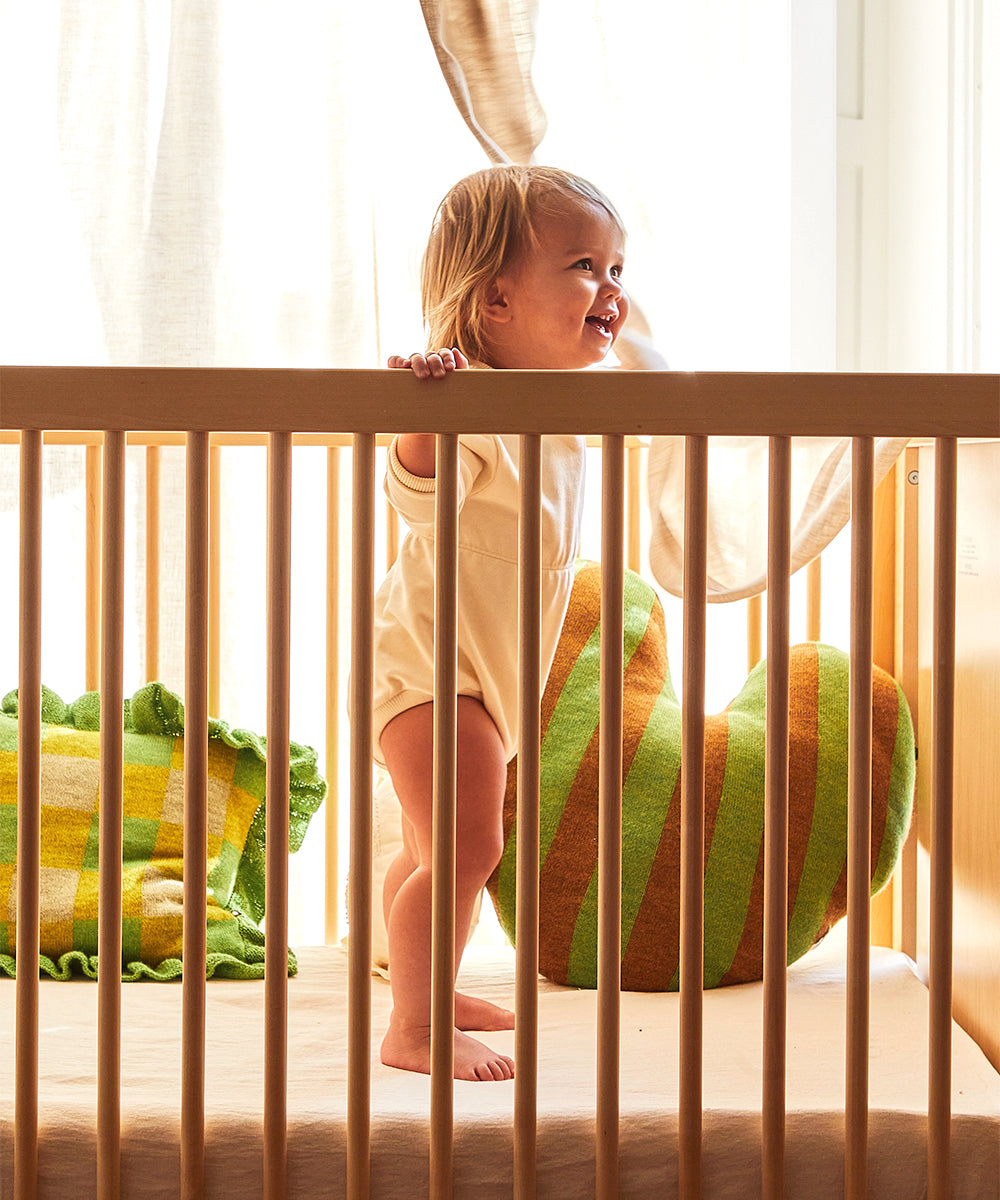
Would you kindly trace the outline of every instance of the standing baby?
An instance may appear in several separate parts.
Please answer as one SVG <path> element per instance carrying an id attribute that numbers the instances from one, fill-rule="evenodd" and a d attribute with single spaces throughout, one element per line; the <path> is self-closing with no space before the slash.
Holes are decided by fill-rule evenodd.
<path id="1" fill-rule="evenodd" d="M 420 379 L 439 380 L 462 368 L 578 370 L 600 363 L 612 347 L 629 311 L 621 281 L 625 237 L 622 222 L 607 197 L 585 180 L 555 168 L 514 165 L 488 168 L 457 183 L 438 208 L 423 261 L 422 299 L 429 346 L 441 348 L 388 360 L 389 368 L 409 369 Z M 374 756 L 389 772 L 403 812 L 404 847 L 387 871 L 383 893 L 393 1008 L 380 1059 L 388 1066 L 427 1073 L 430 1069 L 433 734 L 433 627 L 435 436 L 399 434 L 389 449 L 385 489 L 409 529 L 376 598 Z M 478 896 L 500 859 L 503 847 L 502 813 L 508 761 L 516 754 L 517 712 L 518 437 L 477 435 L 459 439 L 458 667 L 455 926 L 457 971 Z M 560 435 L 543 438 L 541 665 L 543 680 L 551 665 L 571 589 L 579 538 L 585 455 L 584 438 Z M 512 1029 L 515 1015 L 484 1000 L 455 993 L 454 1074 L 462 1080 L 512 1079 L 515 1064 L 465 1032 Z"/>

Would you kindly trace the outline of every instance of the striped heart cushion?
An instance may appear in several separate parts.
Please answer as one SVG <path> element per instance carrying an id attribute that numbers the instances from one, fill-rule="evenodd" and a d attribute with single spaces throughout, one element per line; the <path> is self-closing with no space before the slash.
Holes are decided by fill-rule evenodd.
<path id="1" fill-rule="evenodd" d="M 662 608 L 651 586 L 627 572 L 625 588 L 622 943 L 622 987 L 628 990 L 675 990 L 678 985 L 681 713 L 670 679 Z M 577 574 L 564 627 L 542 702 L 539 970 L 557 983 L 596 987 L 599 619 L 600 570 L 586 563 Z M 846 913 L 848 718 L 848 657 L 832 647 L 811 643 L 792 647 L 790 671 L 788 962 L 794 962 Z M 762 978 L 765 667 L 760 663 L 725 712 L 706 718 L 704 981 L 706 988 Z M 889 880 L 909 824 L 915 776 L 913 731 L 905 699 L 890 675 L 874 670 L 871 863 L 873 895 Z M 504 811 L 505 853 L 488 885 L 503 929 L 515 940 L 516 758 L 510 765 Z"/>

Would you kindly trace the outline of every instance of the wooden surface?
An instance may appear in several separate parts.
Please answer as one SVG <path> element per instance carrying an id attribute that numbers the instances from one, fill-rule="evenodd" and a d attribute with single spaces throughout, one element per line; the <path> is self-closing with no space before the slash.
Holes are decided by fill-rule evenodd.
<path id="1" fill-rule="evenodd" d="M 873 663 L 894 675 L 897 611 L 895 600 L 896 582 L 896 472 L 891 470 L 874 490 L 873 631 Z M 872 945 L 894 946 L 894 914 L 898 901 L 898 880 L 895 874 L 889 883 L 870 903 L 870 941 Z M 808 640 L 820 640 L 817 636 Z"/>
<path id="2" fill-rule="evenodd" d="M 960 445 L 958 474 L 956 680 L 955 690 L 954 949 L 953 1009 L 956 1019 L 978 1041 L 995 1067 L 1000 1068 L 1000 939 L 995 932 L 1000 924 L 1000 619 L 1000 550 L 996 535 L 1000 498 L 1000 442 Z M 926 861 L 930 824 L 927 800 L 933 762 L 929 747 L 930 601 L 928 504 L 921 504 L 921 675 L 920 682 L 921 738 L 918 765 L 919 793 L 922 803 L 918 829 L 922 862 L 919 916 L 929 916 Z M 924 491 L 933 477 L 933 449 L 920 451 L 920 487 Z M 918 948 L 922 963 L 926 954 L 926 919 L 922 919 Z"/>
<path id="3" fill-rule="evenodd" d="M 1000 437 L 1000 375 L 932 375 L 593 371 L 573 372 L 484 371 L 455 373 L 432 392 L 404 371 L 193 368 L 117 368 L 0 366 L 0 428 L 78 429 L 84 413 L 88 429 L 163 429 L 319 432 L 329 430 L 371 432 L 430 430 L 446 433 L 551 433 L 831 435 Z"/>

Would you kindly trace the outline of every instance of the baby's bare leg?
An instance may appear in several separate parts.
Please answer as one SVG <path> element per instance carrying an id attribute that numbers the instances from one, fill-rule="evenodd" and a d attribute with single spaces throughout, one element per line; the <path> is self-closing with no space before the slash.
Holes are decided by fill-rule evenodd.
<path id="1" fill-rule="evenodd" d="M 433 708 L 429 703 L 399 714 L 382 732 L 381 747 L 414 841 L 416 865 L 408 874 L 403 868 L 394 874 L 395 895 L 388 904 L 388 933 L 393 1012 L 380 1056 L 385 1064 L 426 1073 L 430 1071 L 430 967 L 433 735 Z M 505 754 L 496 728 L 479 701 L 459 696 L 458 715 L 455 924 L 456 936 L 456 967 L 466 941 L 476 899 L 502 852 L 502 806 L 506 780 Z M 514 1074 L 511 1060 L 455 1029 L 455 1077 L 465 1079 L 506 1079 Z M 484 1014 L 473 1014 L 478 1025 Z"/>
<path id="2" fill-rule="evenodd" d="M 515 1013 L 484 999 L 455 991 L 455 1024 L 457 1029 L 465 1031 L 492 1031 L 513 1029 L 515 1024 Z M 382 903 L 385 926 L 389 927 L 390 914 L 398 890 L 418 866 L 415 835 L 408 819 L 402 815 L 403 848 L 390 864 L 383 883 Z M 456 964 L 463 947 L 456 946 Z"/>

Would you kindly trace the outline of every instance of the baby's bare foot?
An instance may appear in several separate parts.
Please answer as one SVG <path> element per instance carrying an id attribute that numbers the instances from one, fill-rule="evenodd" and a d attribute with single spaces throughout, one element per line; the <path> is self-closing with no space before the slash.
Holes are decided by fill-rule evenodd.
<path id="1" fill-rule="evenodd" d="M 458 1030 L 492 1031 L 513 1029 L 515 1025 L 515 1013 L 483 999 L 461 993 L 455 993 L 455 1023 Z"/>
<path id="2" fill-rule="evenodd" d="M 510 1058 L 492 1050 L 456 1028 L 454 1050 L 454 1078 L 471 1081 L 497 1081 L 513 1079 L 514 1063 Z M 382 1044 L 380 1058 L 384 1065 L 425 1074 L 430 1074 L 430 1033 L 426 1027 L 414 1030 L 408 1030 L 391 1021 Z"/>

